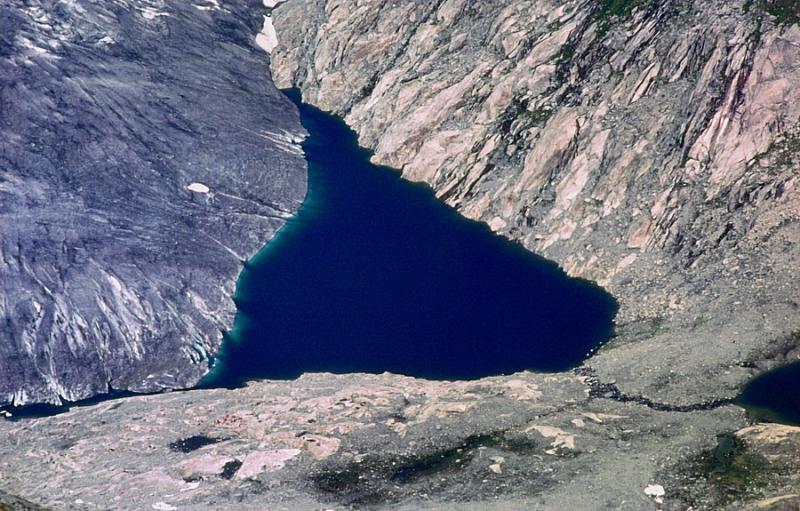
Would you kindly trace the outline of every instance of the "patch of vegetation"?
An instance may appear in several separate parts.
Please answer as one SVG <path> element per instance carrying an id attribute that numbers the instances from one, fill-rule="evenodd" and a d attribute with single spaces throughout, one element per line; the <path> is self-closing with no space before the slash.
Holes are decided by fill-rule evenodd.
<path id="1" fill-rule="evenodd" d="M 30 502 L 29 501 L 0 492 L 0 511 L 46 511 L 46 509 Z"/>
<path id="2" fill-rule="evenodd" d="M 410 458 L 402 464 L 391 474 L 390 479 L 394 482 L 401 484 L 409 483 L 421 477 L 435 474 L 446 470 L 457 469 L 467 465 L 472 459 L 478 447 L 496 447 L 502 443 L 502 436 L 494 435 L 474 435 L 469 437 L 461 444 L 452 448 L 435 452 L 419 457 Z"/>
<path id="3" fill-rule="evenodd" d="M 352 463 L 338 469 L 332 470 L 325 470 L 312 476 L 312 481 L 317 490 L 328 493 L 342 494 L 353 492 L 361 483 L 362 479 L 366 479 L 365 475 L 369 468 L 369 464 L 361 463 Z"/>
<path id="4" fill-rule="evenodd" d="M 614 83 L 615 85 L 619 83 L 625 76 L 624 72 L 620 70 L 612 70 L 609 76 L 608 80 Z"/>
<path id="5" fill-rule="evenodd" d="M 539 447 L 536 442 L 524 436 L 517 436 L 502 431 L 479 435 L 472 435 L 450 447 L 416 455 L 377 457 L 368 458 L 358 462 L 350 462 L 343 465 L 332 466 L 311 476 L 311 482 L 318 491 L 336 496 L 350 505 L 371 505 L 391 502 L 400 486 L 422 483 L 429 479 L 439 480 L 441 475 L 458 473 L 471 464 L 482 448 L 495 448 L 519 454 L 528 454 Z"/>
<path id="6" fill-rule="evenodd" d="M 527 109 L 529 104 L 525 99 L 517 97 L 513 99 L 501 118 L 500 130 L 505 133 L 509 133 L 512 125 L 514 121 L 519 120 L 530 126 L 543 127 L 553 114 L 553 110 L 551 106 L 547 105 L 542 105 L 532 110 Z"/>
<path id="7" fill-rule="evenodd" d="M 201 435 L 197 435 L 178 440 L 168 444 L 169 449 L 175 452 L 189 453 L 205 446 L 214 444 L 220 442 L 222 439 Z"/>
<path id="8" fill-rule="evenodd" d="M 634 8 L 643 3 L 643 0 L 600 0 L 600 6 L 597 12 L 596 17 L 598 25 L 597 32 L 599 37 L 605 36 L 610 30 L 614 23 L 629 18 Z"/>
<path id="9" fill-rule="evenodd" d="M 243 463 L 238 460 L 234 460 L 225 464 L 221 473 L 220 472 L 220 477 L 228 480 L 232 479 Z"/>
<path id="10" fill-rule="evenodd" d="M 666 318 L 660 316 L 650 318 L 649 336 L 652 337 L 666 332 L 670 329 L 666 325 Z"/>
<path id="11" fill-rule="evenodd" d="M 575 56 L 576 52 L 576 48 L 573 44 L 565 43 L 560 49 L 559 54 L 557 58 L 557 64 L 566 64 Z"/>
<path id="12" fill-rule="evenodd" d="M 545 27 L 548 32 L 554 32 L 556 31 L 563 26 L 563 22 L 562 21 L 557 19 L 555 21 L 548 23 L 546 27 Z"/>
<path id="13" fill-rule="evenodd" d="M 571 43 L 568 42 L 561 46 L 559 53 L 556 58 L 555 64 L 556 68 L 554 74 L 554 80 L 557 86 L 564 83 L 567 80 L 572 60 L 576 56 L 577 48 Z"/>
<path id="14" fill-rule="evenodd" d="M 773 142 L 765 152 L 757 156 L 757 158 L 768 156 L 774 158 L 773 163 L 775 166 L 782 167 L 792 164 L 800 154 L 800 131 L 786 134 L 784 137 Z"/>
<path id="15" fill-rule="evenodd" d="M 732 433 L 718 434 L 716 445 L 712 448 L 704 450 L 687 459 L 682 460 L 672 470 L 677 470 L 677 479 L 669 483 L 674 490 L 670 497 L 681 504 L 674 508 L 687 509 L 726 509 L 731 505 L 738 509 L 742 507 L 744 502 L 760 498 L 771 490 L 775 482 L 793 476 L 797 469 L 788 470 L 772 464 L 767 458 L 750 448 L 747 443 Z"/>
<path id="16" fill-rule="evenodd" d="M 628 17 L 634 8 L 642 3 L 642 0 L 602 0 L 602 6 L 601 13 L 606 16 L 615 17 Z"/>
<path id="17" fill-rule="evenodd" d="M 696 329 L 707 323 L 709 319 L 702 316 L 698 316 L 693 320 L 692 325 L 692 329 Z"/>
<path id="18" fill-rule="evenodd" d="M 548 105 L 542 105 L 533 110 L 528 112 L 528 117 L 533 125 L 540 127 L 544 126 L 553 114 L 553 109 Z"/>
<path id="19" fill-rule="evenodd" d="M 706 481 L 714 492 L 713 496 L 719 504 L 724 505 L 735 500 L 753 496 L 767 486 L 767 477 L 769 473 L 768 461 L 762 456 L 749 452 L 746 443 L 730 432 L 717 436 L 717 445 L 713 449 L 703 452 L 697 459 L 695 466 L 696 474 Z"/>
<path id="20" fill-rule="evenodd" d="M 800 0 L 761 0 L 764 11 L 771 15 L 774 18 L 777 25 L 790 25 L 800 23 Z"/>

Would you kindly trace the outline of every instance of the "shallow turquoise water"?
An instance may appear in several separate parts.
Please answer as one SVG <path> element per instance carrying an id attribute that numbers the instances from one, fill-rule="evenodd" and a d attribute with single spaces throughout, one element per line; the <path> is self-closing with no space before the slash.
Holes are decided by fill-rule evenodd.
<path id="1" fill-rule="evenodd" d="M 369 163 L 370 153 L 358 146 L 355 134 L 339 119 L 299 102 L 296 90 L 287 93 L 300 109 L 302 121 L 311 136 L 302 144 L 309 163 L 309 191 L 303 206 L 270 243 L 247 264 L 240 277 L 235 298 L 239 313 L 203 386 L 235 386 L 254 378 L 293 378 L 307 371 L 395 373 L 438 379 L 469 379 L 524 370 L 556 371 L 574 367 L 612 334 L 612 320 L 618 306 L 612 297 L 587 281 L 569 278 L 553 263 L 536 256 L 517 245 L 493 234 L 484 224 L 467 220 L 437 200 L 429 187 L 401 179 L 397 171 Z"/>

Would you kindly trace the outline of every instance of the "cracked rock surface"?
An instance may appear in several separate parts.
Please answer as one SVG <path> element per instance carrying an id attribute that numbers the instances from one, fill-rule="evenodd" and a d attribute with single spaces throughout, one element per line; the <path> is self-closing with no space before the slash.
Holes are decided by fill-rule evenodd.
<path id="1" fill-rule="evenodd" d="M 259 1 L 198 2 L 138 0 L 48 2 L 11 0 L 0 6 L 0 350 L 0 403 L 22 404 L 84 398 L 113 389 L 147 391 L 191 386 L 207 371 L 208 357 L 218 349 L 222 331 L 231 326 L 235 308 L 231 298 L 242 260 L 251 257 L 297 208 L 305 195 L 306 166 L 297 142 L 304 133 L 293 105 L 269 81 L 268 60 L 254 45 Z"/>
<path id="2" fill-rule="evenodd" d="M 742 420 L 742 410 L 730 405 L 708 411 L 680 413 L 653 410 L 645 406 L 592 396 L 585 376 L 570 374 L 551 375 L 526 373 L 467 382 L 434 382 L 393 375 L 348 375 L 308 374 L 293 382 L 255 382 L 240 390 L 201 390 L 119 399 L 45 418 L 0 422 L 0 478 L 8 491 L 27 496 L 55 510 L 128 509 L 186 509 L 301 510 L 382 506 L 442 509 L 580 509 L 649 509 L 654 503 L 643 491 L 650 483 L 664 483 L 671 498 L 676 489 L 663 481 L 652 479 L 659 470 L 700 449 L 718 433 Z"/>

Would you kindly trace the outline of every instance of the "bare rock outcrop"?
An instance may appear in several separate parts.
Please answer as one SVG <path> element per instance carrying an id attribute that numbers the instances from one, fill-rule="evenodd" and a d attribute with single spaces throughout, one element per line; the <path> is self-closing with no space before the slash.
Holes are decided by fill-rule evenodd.
<path id="1" fill-rule="evenodd" d="M 82 399 L 112 389 L 146 391 L 192 386 L 207 370 L 209 360 L 232 322 L 235 308 L 231 298 L 242 261 L 255 253 L 298 207 L 306 192 L 305 162 L 295 141 L 304 133 L 294 106 L 273 87 L 268 77 L 267 61 L 253 43 L 259 1 L 233 1 L 220 8 L 215 2 L 139 1 L 109 2 L 36 2 L 11 0 L 0 6 L 0 336 L 0 405 Z"/>
<path id="2" fill-rule="evenodd" d="M 525 373 L 466 382 L 436 382 L 387 374 L 307 374 L 292 382 L 251 382 L 246 388 L 201 390 L 127 398 L 72 410 L 61 415 L 0 422 L 0 486 L 55 510 L 210 510 L 429 509 L 475 510 L 656 509 L 656 502 L 645 490 L 651 485 L 662 485 L 668 502 L 676 499 L 678 488 L 657 474 L 687 453 L 706 448 L 716 435 L 743 419 L 741 410 L 733 406 L 679 413 L 593 396 L 588 378 L 573 374 L 554 375 Z"/>
<path id="3" fill-rule="evenodd" d="M 793 267 L 798 259 L 798 160 L 800 159 L 800 27 L 769 14 L 770 0 L 734 3 L 660 0 L 652 2 L 289 0 L 275 9 L 269 26 L 276 31 L 272 66 L 279 86 L 300 86 L 307 101 L 344 115 L 378 160 L 432 185 L 442 198 L 466 214 L 558 261 L 572 274 L 597 280 L 620 297 L 618 336 L 573 373 L 535 374 L 529 372 L 468 382 L 428 382 L 394 375 L 305 375 L 293 382 L 252 382 L 244 388 L 188 391 L 107 401 L 49 417 L 0 421 L 0 488 L 54 509 L 794 509 L 798 471 L 799 428 L 750 422 L 730 399 L 754 372 L 797 356 L 799 294 Z M 202 209 L 217 204 L 197 185 L 189 200 L 177 193 L 164 198 Z M 223 184 L 178 173 L 175 182 L 190 187 L 194 182 L 214 192 Z M 39 188 L 0 181 L 0 193 L 34 194 Z M 272 155 L 294 161 L 288 137 L 267 136 L 285 150 Z M 135 303 L 122 285 L 103 295 Z M 160 20 L 160 10 L 146 10 L 148 20 Z"/>

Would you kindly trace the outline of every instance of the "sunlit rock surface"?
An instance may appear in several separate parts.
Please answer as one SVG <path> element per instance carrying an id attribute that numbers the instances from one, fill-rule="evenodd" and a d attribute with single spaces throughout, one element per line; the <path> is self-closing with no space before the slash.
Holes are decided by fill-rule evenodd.
<path id="1" fill-rule="evenodd" d="M 207 369 L 208 358 L 219 346 L 222 330 L 230 327 L 235 309 L 231 297 L 242 260 L 251 257 L 298 206 L 305 194 L 305 163 L 295 141 L 303 132 L 293 106 L 271 84 L 265 55 L 254 44 L 260 2 L 252 1 L 23 1 L 11 0 L 0 5 L 0 350 L 0 402 L 25 403 L 83 398 L 112 388 L 148 391 L 193 385 Z"/>
<path id="2" fill-rule="evenodd" d="M 800 257 L 800 86 L 800 6 L 795 2 L 758 1 L 495 1 L 289 0 L 277 7 L 272 15 L 280 44 L 272 53 L 272 67 L 277 85 L 301 87 L 305 101 L 341 114 L 366 146 L 375 149 L 375 161 L 400 168 L 407 178 L 431 183 L 438 195 L 467 216 L 485 221 L 496 231 L 561 264 L 568 273 L 600 282 L 619 300 L 618 339 L 588 363 L 627 390 L 674 403 L 734 395 L 759 361 L 781 355 L 800 326 L 800 282 L 795 271 Z"/>
<path id="3" fill-rule="evenodd" d="M 247 510 L 393 509 L 472 510 L 656 509 L 654 500 L 644 492 L 649 485 L 663 485 L 667 501 L 676 502 L 678 488 L 662 470 L 679 462 L 683 455 L 706 447 L 725 426 L 741 420 L 742 411 L 734 406 L 691 412 L 659 411 L 635 402 L 625 403 L 593 395 L 591 378 L 573 374 L 548 375 L 527 372 L 466 382 L 435 382 L 387 374 L 307 374 L 292 382 L 254 382 L 242 389 L 196 390 L 114 400 L 51 417 L 0 422 L 0 479 L 4 489 L 56 510 Z"/>

